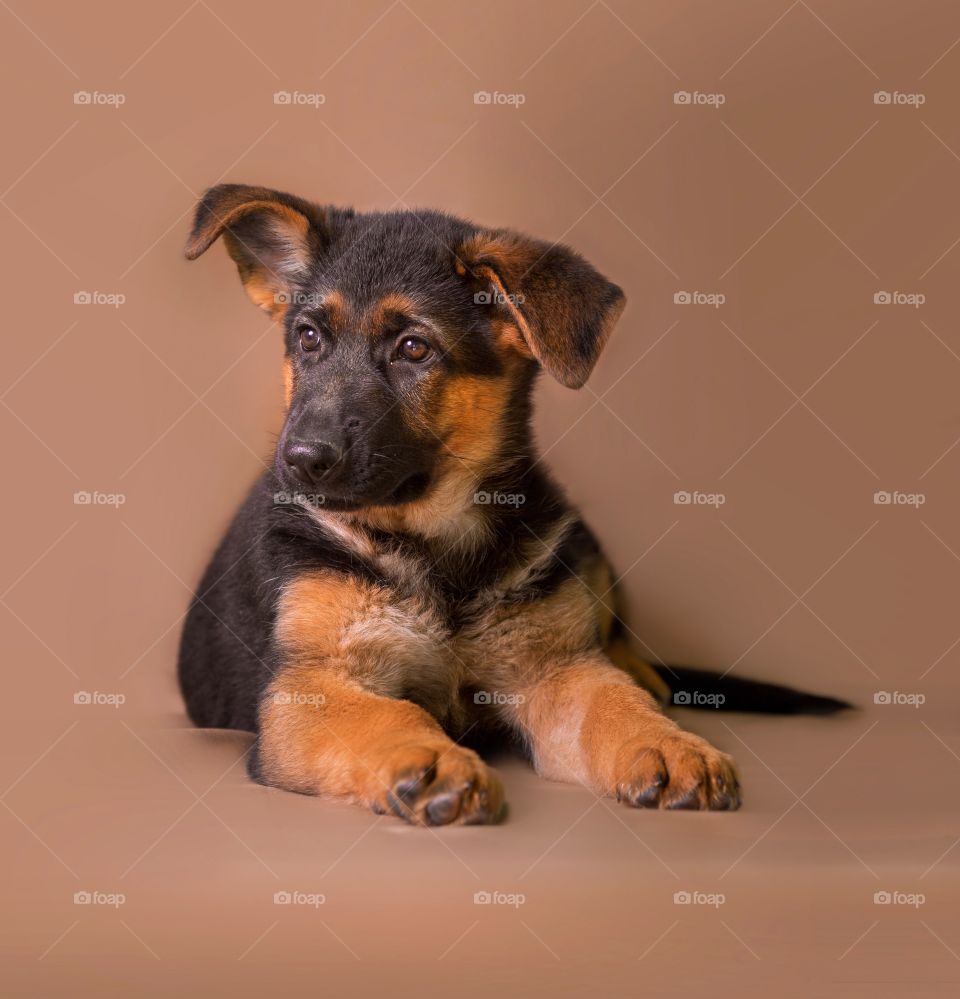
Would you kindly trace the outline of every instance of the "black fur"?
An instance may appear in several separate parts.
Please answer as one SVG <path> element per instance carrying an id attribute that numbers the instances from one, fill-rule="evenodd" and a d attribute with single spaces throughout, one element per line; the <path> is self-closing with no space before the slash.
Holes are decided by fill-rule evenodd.
<path id="1" fill-rule="evenodd" d="M 847 702 L 832 697 L 808 693 L 786 686 L 726 675 L 716 671 L 680 666 L 656 666 L 657 673 L 671 688 L 674 706 L 698 708 L 714 708 L 725 711 L 773 714 L 829 715 L 854 707 Z"/>

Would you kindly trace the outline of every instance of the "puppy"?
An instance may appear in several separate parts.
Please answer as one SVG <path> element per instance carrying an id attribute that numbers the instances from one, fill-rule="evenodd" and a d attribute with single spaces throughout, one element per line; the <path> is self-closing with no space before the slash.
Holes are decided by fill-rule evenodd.
<path id="1" fill-rule="evenodd" d="M 505 735 L 523 746 L 540 776 L 581 784 L 633 807 L 726 810 L 740 806 L 740 786 L 732 758 L 663 715 L 670 675 L 700 691 L 725 690 L 729 707 L 829 711 L 843 703 L 696 671 L 656 670 L 632 654 L 617 610 L 611 570 L 595 538 L 536 457 L 531 434 L 531 390 L 541 369 L 570 388 L 583 386 L 625 306 L 624 293 L 570 249 L 430 211 L 356 213 L 259 187 L 220 185 L 207 192 L 198 206 L 185 255 L 195 260 L 221 236 L 249 297 L 283 327 L 286 414 L 273 464 L 248 494 L 206 572 L 186 619 L 179 658 L 180 686 L 193 723 L 255 733 L 248 766 L 253 779 L 286 790 L 339 797 L 420 825 L 493 823 L 505 814 L 502 783 L 471 746 Z"/>

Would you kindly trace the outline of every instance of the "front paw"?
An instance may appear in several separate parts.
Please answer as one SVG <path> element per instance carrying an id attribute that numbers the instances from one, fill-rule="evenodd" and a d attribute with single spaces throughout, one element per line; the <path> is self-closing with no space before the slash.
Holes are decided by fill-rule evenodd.
<path id="1" fill-rule="evenodd" d="M 501 821 L 505 812 L 504 791 L 498 776 L 472 751 L 456 745 L 431 746 L 413 742 L 396 746 L 386 751 L 377 771 L 381 787 L 372 803 L 373 810 L 382 814 L 390 812 L 413 824 L 425 826 L 491 824 Z"/>
<path id="2" fill-rule="evenodd" d="M 615 790 L 617 799 L 632 807 L 705 810 L 736 810 L 741 804 L 740 786 L 733 760 L 701 738 L 678 729 L 673 729 L 656 738 L 646 735 L 634 737 L 626 742 L 617 753 L 617 780 Z"/>

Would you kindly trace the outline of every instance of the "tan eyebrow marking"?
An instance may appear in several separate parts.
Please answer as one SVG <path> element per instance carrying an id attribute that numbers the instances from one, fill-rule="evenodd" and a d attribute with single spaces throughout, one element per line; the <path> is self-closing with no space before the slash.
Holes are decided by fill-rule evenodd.
<path id="1" fill-rule="evenodd" d="M 321 304 L 326 314 L 327 321 L 332 329 L 339 332 L 347 327 L 347 306 L 343 295 L 338 291 L 334 290 L 324 295 Z"/>
<path id="2" fill-rule="evenodd" d="M 384 296 L 370 309 L 367 329 L 369 337 L 377 337 L 383 332 L 390 314 L 401 314 L 429 326 L 429 323 L 418 316 L 419 305 L 413 298 L 408 295 L 398 292 L 391 292 Z"/>

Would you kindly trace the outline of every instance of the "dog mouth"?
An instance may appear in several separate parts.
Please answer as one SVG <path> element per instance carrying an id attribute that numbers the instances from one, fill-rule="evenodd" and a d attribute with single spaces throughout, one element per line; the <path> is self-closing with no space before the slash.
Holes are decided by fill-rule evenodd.
<path id="1" fill-rule="evenodd" d="M 397 506 L 412 502 L 422 497 L 431 485 L 432 476 L 427 470 L 416 470 L 405 475 L 398 481 L 385 487 L 354 489 L 338 484 L 338 488 L 326 487 L 322 480 L 311 486 L 306 486 L 287 476 L 282 477 L 288 482 L 286 491 L 275 494 L 275 504 L 294 504 L 321 510 L 325 509 L 341 512 L 353 512 L 374 506 Z"/>
<path id="2" fill-rule="evenodd" d="M 392 492 L 383 505 L 397 505 L 410 502 L 421 497 L 427 490 L 430 484 L 431 476 L 427 471 L 417 471 L 406 476 Z"/>

